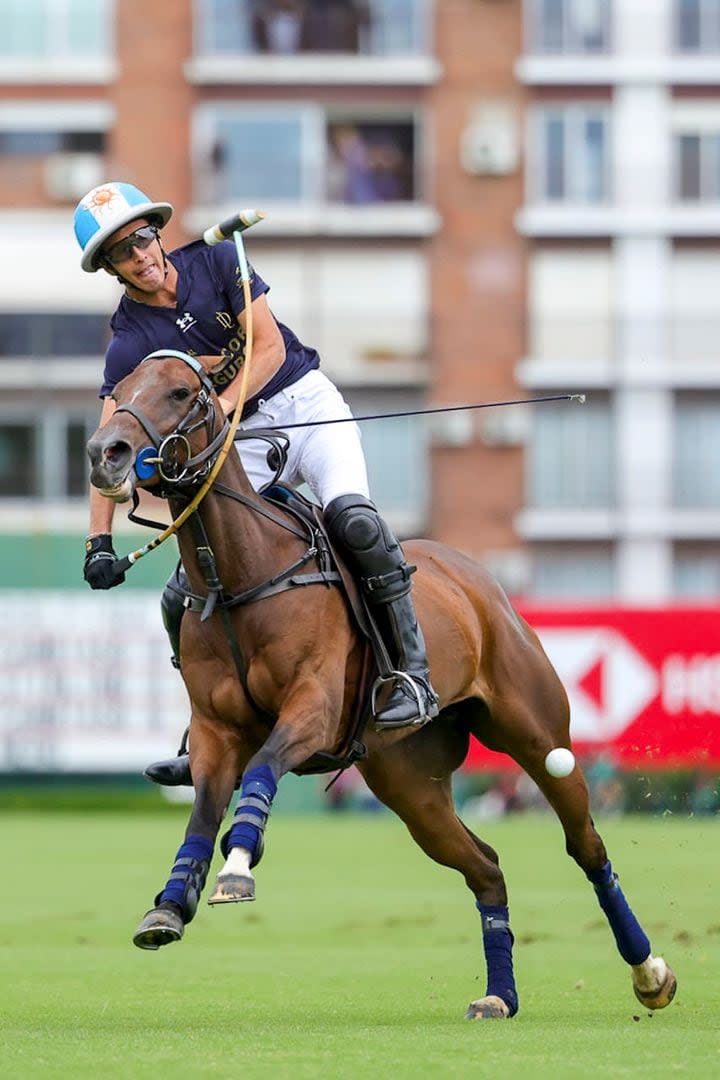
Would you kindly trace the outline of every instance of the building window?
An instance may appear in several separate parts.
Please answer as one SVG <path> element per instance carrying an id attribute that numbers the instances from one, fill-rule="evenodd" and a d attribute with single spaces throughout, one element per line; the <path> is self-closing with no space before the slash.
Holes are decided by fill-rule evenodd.
<path id="1" fill-rule="evenodd" d="M 692 53 L 710 53 L 720 51 L 720 0 L 674 0 L 674 40 L 677 51 Z"/>
<path id="2" fill-rule="evenodd" d="M 25 418 L 0 414 L 0 498 L 30 498 L 61 499 L 71 497 L 86 497 L 88 488 L 88 469 L 86 443 L 97 426 L 97 409 L 85 415 L 49 408 L 40 417 L 30 403 L 25 408 L 17 406 L 15 411 L 25 412 Z"/>
<path id="3" fill-rule="evenodd" d="M 413 532 L 424 526 L 427 507 L 427 493 L 429 489 L 428 429 L 422 416 L 399 416 L 392 419 L 359 422 L 367 466 L 371 496 L 379 507 L 392 518 L 401 532 L 406 528 Z M 420 394 L 387 388 L 377 391 L 348 389 L 344 386 L 343 393 L 355 416 L 360 417 L 383 413 L 411 411 L 421 406 Z"/>
<path id="4" fill-rule="evenodd" d="M 609 197 L 610 180 L 609 113 L 607 106 L 579 105 L 559 105 L 537 109 L 533 116 L 533 138 L 531 143 L 530 180 L 535 201 L 568 202 L 587 204 L 606 202 Z"/>
<path id="5" fill-rule="evenodd" d="M 382 122 L 352 123 L 330 120 L 327 125 L 328 169 L 327 198 L 332 202 L 356 205 L 392 201 L 412 201 L 414 197 L 414 128 L 411 122 Z"/>
<path id="6" fill-rule="evenodd" d="M 683 393 L 677 395 L 674 416 L 673 505 L 681 509 L 717 509 L 720 505 L 720 472 L 713 466 L 720 458 L 720 393 L 707 391 L 702 393 Z"/>
<path id="7" fill-rule="evenodd" d="M 417 200 L 419 196 L 417 176 L 418 148 L 417 120 L 413 113 L 338 112 L 318 105 L 242 106 L 225 104 L 201 107 L 196 114 L 196 201 L 203 204 L 238 201 L 332 202 L 353 205 Z"/>
<path id="8" fill-rule="evenodd" d="M 2 32 L 0 36 L 0 59 L 24 60 L 31 59 L 103 58 L 110 55 L 114 15 L 114 0 L 2 0 Z"/>
<path id="9" fill-rule="evenodd" d="M 8 421 L 3 422 L 0 418 L 0 497 L 9 497 L 30 496 L 39 494 L 38 485 L 38 458 L 36 432 L 31 422 L 24 423 Z"/>
<path id="10" fill-rule="evenodd" d="M 720 593 L 720 553 L 716 544 L 683 542 L 675 545 L 673 565 L 673 591 L 676 597 L 699 601 L 716 600 Z"/>
<path id="11" fill-rule="evenodd" d="M 428 0 L 246 0 L 242 3 L 232 0 L 195 0 L 195 53 L 201 56 L 225 56 L 239 53 L 289 55 L 308 54 L 335 54 L 388 56 L 425 54 L 428 50 Z"/>
<path id="12" fill-rule="evenodd" d="M 106 315 L 79 313 L 25 313 L 21 314 L 0 312 L 0 357 L 20 357 L 57 356 L 61 357 L 100 356 L 104 354 L 108 340 L 108 321 Z"/>
<path id="13" fill-rule="evenodd" d="M 105 132 L 40 130 L 0 130 L 0 156 L 7 157 L 11 156 L 26 157 L 44 156 L 55 153 L 103 153 L 105 148 Z"/>
<path id="14" fill-rule="evenodd" d="M 716 132 L 682 133 L 675 135 L 676 179 L 676 197 L 684 202 L 720 201 L 720 129 Z"/>
<path id="15" fill-rule="evenodd" d="M 611 508 L 615 503 L 614 424 L 608 395 L 594 392 L 584 405 L 552 403 L 534 405 L 532 412 L 532 435 L 528 466 L 528 505 L 538 509 L 565 509 L 574 510 Z"/>
<path id="16" fill-rule="evenodd" d="M 585 242 L 584 246 L 535 247 L 528 267 L 529 355 L 536 360 L 565 363 L 582 367 L 611 363 L 616 354 L 614 301 L 615 291 L 613 254 L 608 244 L 596 247 Z"/>
<path id="17" fill-rule="evenodd" d="M 610 3 L 606 0 L 527 0 L 527 18 L 530 51 L 534 53 L 551 54 L 591 54 L 608 52 L 610 44 Z"/>
<path id="18" fill-rule="evenodd" d="M 529 594 L 534 600 L 541 599 L 547 601 L 600 601 L 609 599 L 615 591 L 615 570 L 612 550 L 606 545 L 589 543 L 584 544 L 554 543 L 533 545 L 531 556 L 532 570 Z"/>

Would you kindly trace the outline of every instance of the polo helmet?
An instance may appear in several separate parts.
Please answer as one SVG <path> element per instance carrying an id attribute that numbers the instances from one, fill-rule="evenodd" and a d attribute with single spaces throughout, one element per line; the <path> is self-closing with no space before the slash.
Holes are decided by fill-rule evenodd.
<path id="1" fill-rule="evenodd" d="M 172 217 L 173 209 L 172 204 L 153 202 L 139 189 L 130 183 L 118 181 L 110 181 L 94 188 L 81 199 L 74 213 L 74 229 L 77 240 L 82 250 L 81 267 L 85 272 L 96 272 L 99 267 L 100 250 L 104 242 L 118 229 L 138 218 L 144 218 L 161 229 Z"/>

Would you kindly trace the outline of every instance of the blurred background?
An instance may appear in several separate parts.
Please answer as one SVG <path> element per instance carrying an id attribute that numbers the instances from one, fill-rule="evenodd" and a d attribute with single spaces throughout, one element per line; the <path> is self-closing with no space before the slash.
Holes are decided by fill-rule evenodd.
<path id="1" fill-rule="evenodd" d="M 720 0 L 172 0 L 0 0 L 0 784 L 5 793 L 58 781 L 137 777 L 146 762 L 173 753 L 188 712 L 182 683 L 171 667 L 159 613 L 159 591 L 176 558 L 170 543 L 140 563 L 113 593 L 89 593 L 81 578 L 87 514 L 85 442 L 98 423 L 102 359 L 120 287 L 107 274 L 84 275 L 72 229 L 73 206 L 91 187 L 108 179 L 128 180 L 177 210 L 163 237 L 171 249 L 242 206 L 259 206 L 268 218 L 247 236 L 248 254 L 270 286 L 270 305 L 320 356 L 358 415 L 583 391 L 585 406 L 564 402 L 368 422 L 362 425 L 374 498 L 402 537 L 426 535 L 461 548 L 493 571 L 540 633 L 573 698 L 575 737 L 606 807 L 716 812 L 720 757 L 720 307 Z M 485 814 L 534 804 L 535 794 L 504 769 L 508 762 L 475 748 L 457 791 Z M 373 804 L 350 775 L 332 791 L 331 806 Z M 119 516 L 115 546 L 122 555 L 149 537 Z M 322 786 L 305 779 L 292 789 L 298 805 L 323 803 Z"/>

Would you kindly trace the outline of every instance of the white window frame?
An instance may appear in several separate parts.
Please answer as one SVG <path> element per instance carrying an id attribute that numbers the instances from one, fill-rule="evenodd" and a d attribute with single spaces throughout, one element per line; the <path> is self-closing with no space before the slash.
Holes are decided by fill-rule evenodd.
<path id="1" fill-rule="evenodd" d="M 675 130 L 673 138 L 674 143 L 673 158 L 673 192 L 675 201 L 682 204 L 693 204 L 720 201 L 720 123 L 717 130 Z M 695 137 L 699 140 L 700 170 L 700 187 L 698 199 L 684 197 L 681 192 L 682 164 L 681 140 L 685 137 Z"/>
<path id="2" fill-rule="evenodd" d="M 709 391 L 699 392 L 685 392 L 676 394 L 673 422 L 672 503 L 674 510 L 714 510 L 720 508 L 720 482 L 717 478 L 717 471 L 714 467 L 720 448 L 720 390 Z M 681 447 L 681 416 L 684 420 L 684 432 L 703 440 L 703 445 Z M 717 434 L 717 446 L 712 446 L 712 441 L 703 439 L 703 429 Z M 695 450 L 694 460 L 680 462 L 681 449 L 684 455 Z M 692 498 L 693 493 L 699 489 L 708 497 Z M 690 498 L 685 497 L 685 486 L 689 480 Z M 693 405 L 698 415 L 692 416 Z M 687 467 L 681 473 L 681 464 Z"/>
<path id="3" fill-rule="evenodd" d="M 70 27 L 72 23 L 75 0 L 15 0 L 15 12 L 10 16 L 16 18 L 35 5 L 41 5 L 41 15 L 38 21 L 43 25 L 45 32 L 35 51 L 28 52 L 0 54 L 0 73 L 6 63 L 15 63 L 22 61 L 85 59 L 106 60 L 112 56 L 114 50 L 115 0 L 95 0 L 91 7 L 95 10 L 100 25 L 104 25 L 104 41 L 95 52 L 78 52 L 70 46 Z M 10 35 L 13 23 L 6 23 L 3 27 L 3 33 Z"/>
<path id="4" fill-rule="evenodd" d="M 582 102 L 572 103 L 556 102 L 536 106 L 531 111 L 529 119 L 530 125 L 528 183 L 528 199 L 533 204 L 598 206 L 607 205 L 611 200 L 612 156 L 612 113 L 610 105 L 604 102 Z M 578 180 L 582 174 L 584 147 L 583 125 L 591 118 L 602 119 L 605 137 L 605 152 L 602 175 L 602 196 L 598 199 L 580 198 Z M 565 149 L 563 161 L 563 177 L 566 194 L 562 197 L 551 197 L 546 193 L 544 180 L 548 159 L 545 131 L 545 122 L 553 114 L 560 115 L 564 123 L 565 139 Z"/>
<path id="5" fill-rule="evenodd" d="M 297 101 L 285 103 L 246 103 L 234 101 L 219 101 L 200 104 L 194 111 L 192 122 L 193 170 L 193 186 L 202 186 L 203 171 L 214 139 L 216 115 L 258 117 L 267 121 L 274 117 L 296 117 L 301 129 L 301 194 L 296 198 L 270 199 L 257 192 L 257 198 L 269 205 L 297 206 L 301 204 L 326 204 L 325 181 L 327 166 L 327 147 L 326 138 L 328 122 L 345 119 L 359 123 L 385 120 L 411 123 L 414 130 L 414 181 L 416 197 L 408 205 L 421 203 L 423 199 L 416 196 L 423 189 L 425 147 L 423 140 L 422 111 L 415 106 L 387 106 L 361 102 L 336 107 L 309 101 Z M 194 203 L 199 205 L 206 201 L 197 197 L 201 192 L 195 191 Z M 379 207 L 383 203 L 371 204 Z"/>
<path id="6" fill-rule="evenodd" d="M 28 501 L 49 501 L 59 498 L 69 501 L 85 501 L 87 492 L 71 496 L 67 490 L 69 475 L 69 464 L 67 454 L 67 431 L 71 424 L 83 425 L 88 440 L 97 427 L 97 409 L 80 405 L 49 407 L 39 416 L 36 403 L 31 400 L 22 401 L 0 408 L 0 429 L 10 425 L 28 427 L 32 432 L 37 455 L 35 467 L 35 481 L 38 493 L 30 492 L 23 496 L 1 494 L 0 502 L 20 499 Z M 85 470 L 87 475 L 89 469 L 86 463 Z"/>
<path id="7" fill-rule="evenodd" d="M 682 46 L 679 39 L 680 17 L 679 9 L 681 0 L 673 0 L 673 25 L 672 34 L 674 51 L 681 55 L 694 56 L 720 53 L 720 0 L 698 0 L 700 28 L 700 46 L 696 49 Z"/>
<path id="8" fill-rule="evenodd" d="M 601 15 L 601 22 L 603 45 L 598 49 L 588 49 L 583 47 L 576 32 L 576 16 L 578 0 L 562 0 L 564 5 L 562 34 L 563 40 L 561 47 L 557 50 L 546 49 L 542 44 L 543 4 L 545 0 L 524 0 L 524 16 L 526 51 L 532 55 L 545 56 L 602 56 L 612 52 L 612 0 L 599 0 L 598 5 Z"/>
<path id="9" fill-rule="evenodd" d="M 572 600 L 599 601 L 611 599 L 617 592 L 617 569 L 614 548 L 606 543 L 569 541 L 563 541 L 551 545 L 546 542 L 534 545 L 530 548 L 531 565 L 530 584 L 526 595 L 534 601 L 547 602 L 564 602 Z M 559 570 L 557 577 L 566 579 L 559 588 L 553 588 L 541 583 L 541 576 L 546 580 L 552 576 L 552 567 Z M 549 569 L 539 573 L 540 566 Z M 582 569 L 583 561 L 586 567 L 584 573 Z M 574 584 L 579 580 L 581 585 Z"/>
<path id="10" fill-rule="evenodd" d="M 562 510 L 592 511 L 613 509 L 617 503 L 617 460 L 615 430 L 615 408 L 612 394 L 604 393 L 592 397 L 585 406 L 569 406 L 580 411 L 560 411 L 556 404 L 537 404 L 531 414 L 531 435 L 525 459 L 526 479 L 526 505 L 530 510 L 540 512 Z M 572 477 L 568 484 L 550 477 L 550 483 L 538 482 L 538 426 L 548 420 L 557 426 L 560 440 L 571 436 L 575 443 L 569 447 L 567 458 L 573 469 L 584 466 L 582 461 L 591 462 L 592 452 L 581 454 L 578 442 L 581 435 L 586 442 L 597 433 L 592 428 L 591 413 L 607 417 L 607 435 L 597 453 L 605 451 L 607 471 L 607 490 L 603 498 L 603 490 L 594 491 L 593 476 L 590 475 L 584 491 L 576 490 Z M 574 423 L 576 430 L 574 434 L 572 429 Z"/>

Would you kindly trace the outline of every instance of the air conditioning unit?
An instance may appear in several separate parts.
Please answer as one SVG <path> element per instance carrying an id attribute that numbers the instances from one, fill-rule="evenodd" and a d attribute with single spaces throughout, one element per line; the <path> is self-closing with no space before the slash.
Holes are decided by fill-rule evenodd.
<path id="1" fill-rule="evenodd" d="M 103 181 L 103 160 L 100 155 L 92 153 L 59 153 L 49 155 L 45 163 L 45 186 L 47 194 L 54 200 L 61 202 L 70 202 L 78 200 L 94 187 Z"/>
<path id="2" fill-rule="evenodd" d="M 522 446 L 527 442 L 530 432 L 530 415 L 526 407 L 518 405 L 505 406 L 484 411 L 479 420 L 479 435 L 481 439 L 487 446 L 496 447 L 509 447 Z"/>
<path id="3" fill-rule="evenodd" d="M 476 106 L 461 136 L 460 157 L 462 168 L 471 175 L 507 175 L 513 173 L 518 165 L 519 155 L 517 126 L 514 107 L 508 102 L 486 101 Z"/>
<path id="4" fill-rule="evenodd" d="M 438 413 L 428 417 L 427 422 L 431 443 L 435 448 L 462 448 L 471 445 L 475 438 L 475 419 L 469 412 L 458 411 L 456 412 Z"/>

